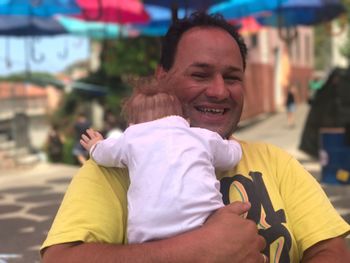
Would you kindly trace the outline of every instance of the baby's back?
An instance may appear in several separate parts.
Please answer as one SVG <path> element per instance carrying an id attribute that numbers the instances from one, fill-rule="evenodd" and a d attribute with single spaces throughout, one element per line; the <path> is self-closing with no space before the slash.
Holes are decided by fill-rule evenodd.
<path id="1" fill-rule="evenodd" d="M 222 206 L 222 201 L 218 182 L 215 176 L 215 169 L 212 163 L 213 159 L 210 146 L 210 140 L 214 140 L 217 136 L 212 132 L 198 128 L 190 128 L 185 119 L 177 116 L 172 116 L 155 121 L 135 125 L 127 129 L 125 133 L 127 157 L 131 183 L 128 193 L 129 214 L 128 231 L 129 242 L 136 243 L 168 237 L 189 230 L 202 224 L 210 213 Z"/>

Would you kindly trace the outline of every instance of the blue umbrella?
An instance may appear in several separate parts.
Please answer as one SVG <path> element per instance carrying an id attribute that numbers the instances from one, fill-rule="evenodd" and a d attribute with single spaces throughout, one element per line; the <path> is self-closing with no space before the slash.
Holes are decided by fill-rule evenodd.
<path id="1" fill-rule="evenodd" d="M 45 36 L 62 34 L 66 34 L 68 33 L 65 29 L 59 22 L 52 18 L 29 17 L 21 16 L 0 16 L 0 35 L 13 36 Z"/>
<path id="2" fill-rule="evenodd" d="M 0 15 L 17 15 L 30 16 L 49 17 L 58 14 L 77 14 L 81 13 L 81 9 L 77 5 L 75 0 L 0 0 Z"/>
<path id="3" fill-rule="evenodd" d="M 56 20 L 52 17 L 38 17 L 22 16 L 11 15 L 7 16 L 0 16 L 0 35 L 4 36 L 25 37 L 35 37 L 50 36 L 64 34 L 68 34 L 67 30 Z M 44 60 L 44 56 L 42 55 L 38 56 L 35 48 L 35 44 L 38 38 L 32 39 L 34 40 L 25 39 L 33 62 L 40 62 Z M 9 53 L 9 39 L 7 39 L 6 44 L 8 47 L 6 51 Z M 7 63 L 10 65 L 10 60 L 7 53 L 6 57 Z"/>
<path id="4" fill-rule="evenodd" d="M 212 5 L 217 4 L 223 2 L 225 2 L 225 0 L 200 0 L 202 1 L 196 0 L 143 0 L 143 4 L 155 5 L 163 7 L 171 8 L 173 7 L 186 9 L 205 10 Z"/>
<path id="5" fill-rule="evenodd" d="M 95 39 L 113 39 L 121 37 L 129 37 L 137 35 L 137 31 L 132 29 L 128 26 L 124 26 L 112 23 L 97 22 L 81 20 L 80 19 L 66 16 L 57 16 L 58 22 L 64 27 L 66 31 L 73 35 L 84 36 Z"/>
<path id="6" fill-rule="evenodd" d="M 271 11 L 269 10 L 274 10 L 279 7 L 283 3 L 288 0 L 230 0 L 210 7 L 208 11 L 210 13 L 218 13 L 222 14 L 225 18 L 230 20 L 243 18 L 249 16 L 262 12 Z M 305 0 L 303 1 L 307 2 L 310 0 Z"/>
<path id="7" fill-rule="evenodd" d="M 76 0 L 0 0 L 0 35 L 13 36 L 43 36 L 61 34 L 66 33 L 65 29 L 56 21 L 51 17 L 58 14 L 70 14 L 72 15 L 81 13 L 81 10 L 76 3 Z M 34 42 L 30 42 L 30 49 L 33 58 L 35 57 Z M 42 56 L 38 59 L 34 59 L 36 61 L 40 61 L 44 58 Z"/>
<path id="8" fill-rule="evenodd" d="M 279 7 L 279 8 L 269 14 L 257 18 L 258 22 L 264 25 L 279 27 L 292 27 L 300 25 L 313 25 L 324 22 L 327 22 L 337 17 L 346 11 L 340 0 L 288 0 Z"/>
<path id="9" fill-rule="evenodd" d="M 190 9 L 195 10 L 199 10 L 203 11 L 208 9 L 211 5 L 217 4 L 226 1 L 224 0 L 204 0 L 200 1 L 196 0 L 143 0 L 144 4 L 151 5 L 155 5 L 157 6 L 169 8 L 171 13 L 171 21 L 175 21 L 178 19 L 179 15 L 179 9 L 184 9 L 185 11 L 185 16 L 187 15 L 187 11 Z"/>
<path id="10" fill-rule="evenodd" d="M 133 25 L 133 29 L 134 28 L 139 31 L 140 35 L 151 36 L 163 36 L 167 31 L 172 21 L 172 13 L 170 9 L 169 8 L 153 5 L 145 5 L 145 8 L 150 17 L 150 22 L 144 25 Z M 192 10 L 179 9 L 178 12 L 178 17 L 181 18 L 186 16 L 186 12 L 190 12 Z"/>

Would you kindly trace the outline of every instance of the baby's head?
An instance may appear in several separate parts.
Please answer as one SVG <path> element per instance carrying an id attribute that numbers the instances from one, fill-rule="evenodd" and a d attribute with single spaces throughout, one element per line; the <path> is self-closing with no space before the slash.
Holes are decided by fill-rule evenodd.
<path id="1" fill-rule="evenodd" d="M 138 84 L 134 89 L 132 95 L 124 102 L 123 107 L 123 112 L 129 124 L 134 124 L 151 121 L 165 117 L 173 115 L 183 116 L 182 106 L 175 94 L 165 88 L 161 87 L 157 81 L 153 80 L 148 80 Z"/>

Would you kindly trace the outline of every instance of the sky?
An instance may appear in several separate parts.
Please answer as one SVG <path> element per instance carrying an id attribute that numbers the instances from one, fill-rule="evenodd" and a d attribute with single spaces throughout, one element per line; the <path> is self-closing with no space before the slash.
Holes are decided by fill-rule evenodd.
<path id="1" fill-rule="evenodd" d="M 16 37 L 0 37 L 0 76 L 4 76 L 25 71 L 26 67 L 26 61 L 30 60 L 30 69 L 32 72 L 41 71 L 39 72 L 57 73 L 63 71 L 68 66 L 77 61 L 80 61 L 89 57 L 90 49 L 89 40 L 86 38 L 63 35 L 64 36 L 43 37 L 33 40 L 32 38 Z M 30 46 L 34 46 L 35 54 L 36 58 L 45 57 L 41 62 L 34 62 L 30 57 L 30 51 L 25 52 L 27 46 L 28 51 Z M 68 51 L 66 57 L 60 58 L 60 54 L 64 54 L 66 49 Z M 35 45 L 28 45 L 31 41 Z M 10 67 L 7 62 L 7 61 L 10 61 Z"/>

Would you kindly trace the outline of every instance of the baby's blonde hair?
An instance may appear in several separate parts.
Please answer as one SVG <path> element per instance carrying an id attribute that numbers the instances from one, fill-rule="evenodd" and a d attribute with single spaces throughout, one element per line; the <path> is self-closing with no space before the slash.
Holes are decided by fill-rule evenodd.
<path id="1" fill-rule="evenodd" d="M 167 116 L 176 115 L 183 116 L 182 106 L 179 100 L 175 94 L 171 91 L 161 86 L 156 80 L 152 79 L 142 79 L 137 81 L 132 94 L 123 104 L 122 111 L 126 119 L 129 124 L 135 124 L 150 121 L 162 118 Z"/>

